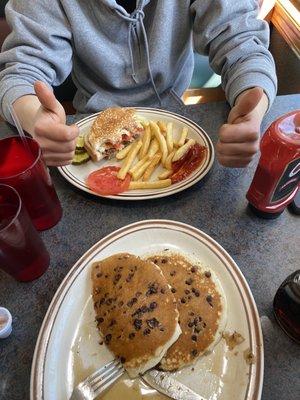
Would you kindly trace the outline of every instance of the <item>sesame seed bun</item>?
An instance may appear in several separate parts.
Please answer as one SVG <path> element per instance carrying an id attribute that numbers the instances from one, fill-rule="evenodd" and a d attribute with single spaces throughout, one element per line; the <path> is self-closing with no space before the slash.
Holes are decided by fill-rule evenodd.
<path id="1" fill-rule="evenodd" d="M 87 151 L 93 161 L 99 161 L 104 158 L 110 158 L 115 155 L 116 151 L 121 149 L 131 142 L 138 138 L 144 131 L 144 129 L 138 118 L 134 109 L 126 108 L 108 108 L 100 113 L 94 121 L 90 131 L 84 137 L 86 151 Z"/>

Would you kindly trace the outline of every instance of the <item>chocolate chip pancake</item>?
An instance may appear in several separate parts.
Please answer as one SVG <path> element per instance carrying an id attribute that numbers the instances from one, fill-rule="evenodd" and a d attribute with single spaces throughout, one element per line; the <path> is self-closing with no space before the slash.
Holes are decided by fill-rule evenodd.
<path id="1" fill-rule="evenodd" d="M 181 333 L 178 321 L 179 314 L 176 305 L 176 301 L 164 276 L 159 267 L 150 261 L 146 261 L 126 253 L 114 255 L 101 261 L 94 263 L 92 267 L 93 297 L 97 326 L 107 346 L 121 361 L 132 378 L 158 364 L 168 349 L 177 339 Z"/>
<path id="2" fill-rule="evenodd" d="M 167 252 L 165 254 L 154 256 L 147 258 L 160 267 L 169 284 L 173 287 L 171 290 L 177 301 L 177 305 L 179 312 L 179 322 L 182 332 L 179 338 L 169 349 L 160 364 L 160 368 L 164 370 L 172 371 L 194 362 L 204 353 L 209 350 L 218 342 L 225 327 L 226 317 L 226 304 L 223 292 L 214 275 L 211 271 L 204 271 L 198 266 L 192 263 L 180 255 Z"/>

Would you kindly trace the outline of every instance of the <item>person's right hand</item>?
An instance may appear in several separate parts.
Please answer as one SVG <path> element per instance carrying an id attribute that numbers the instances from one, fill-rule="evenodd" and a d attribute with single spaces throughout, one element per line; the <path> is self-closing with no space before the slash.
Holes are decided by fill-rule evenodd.
<path id="1" fill-rule="evenodd" d="M 79 131 L 77 125 L 67 126 L 66 123 L 66 115 L 63 107 L 55 97 L 50 88 L 44 83 L 40 81 L 36 81 L 34 86 L 36 94 L 41 104 L 34 118 L 34 129 L 33 136 L 41 147 L 44 160 L 48 166 L 63 166 L 71 163 L 74 153 L 76 145 L 76 141 Z"/>

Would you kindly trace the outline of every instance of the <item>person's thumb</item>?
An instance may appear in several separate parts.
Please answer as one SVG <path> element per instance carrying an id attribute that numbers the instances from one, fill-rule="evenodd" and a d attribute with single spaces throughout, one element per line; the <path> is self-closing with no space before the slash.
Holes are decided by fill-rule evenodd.
<path id="1" fill-rule="evenodd" d="M 237 119 L 246 115 L 253 111 L 257 106 L 262 98 L 263 94 L 263 89 L 258 87 L 255 87 L 242 94 L 233 108 L 229 116 L 228 121 L 228 122 L 232 124 L 236 122 Z"/>
<path id="2" fill-rule="evenodd" d="M 35 92 L 40 102 L 44 108 L 55 113 L 58 113 L 59 111 L 58 103 L 53 92 L 52 91 L 44 82 L 40 81 L 36 81 L 34 85 Z"/>

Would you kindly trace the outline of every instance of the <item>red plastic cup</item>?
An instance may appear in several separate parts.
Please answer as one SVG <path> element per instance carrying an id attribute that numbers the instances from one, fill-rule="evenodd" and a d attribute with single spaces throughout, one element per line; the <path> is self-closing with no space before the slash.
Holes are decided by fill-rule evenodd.
<path id="1" fill-rule="evenodd" d="M 42 155 L 41 150 L 38 144 L 34 139 L 27 137 L 26 142 L 29 146 L 25 146 L 22 140 L 19 136 L 13 136 L 0 140 L 0 184 L 5 184 L 14 187 L 19 194 L 25 207 L 35 226 L 39 230 L 44 230 L 52 227 L 58 223 L 62 215 L 62 209 L 47 168 L 42 159 Z"/>
<path id="2" fill-rule="evenodd" d="M 0 268 L 15 278 L 20 281 L 30 281 L 35 279 L 42 275 L 48 269 L 50 258 L 45 246 L 33 224 L 27 212 L 22 203 L 20 196 L 14 188 L 6 185 L 0 184 Z"/>

